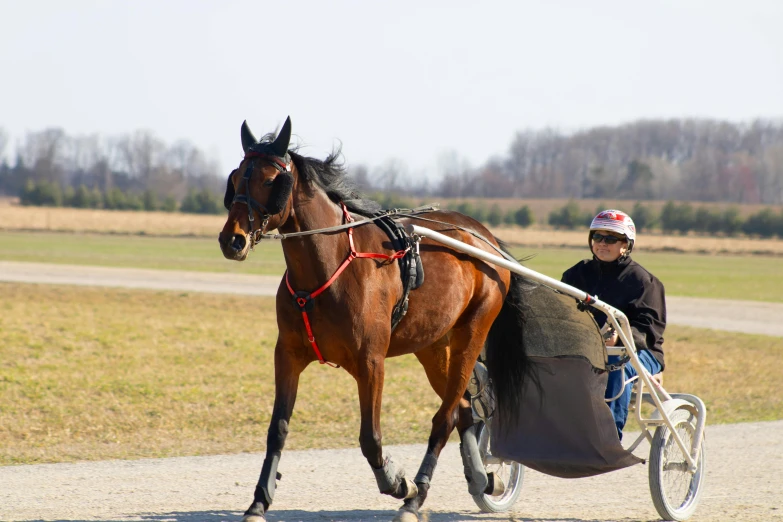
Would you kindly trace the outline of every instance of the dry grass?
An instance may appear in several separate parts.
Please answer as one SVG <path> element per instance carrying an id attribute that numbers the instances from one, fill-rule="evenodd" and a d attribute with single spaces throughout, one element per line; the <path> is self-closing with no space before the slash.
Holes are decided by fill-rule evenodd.
<path id="1" fill-rule="evenodd" d="M 225 216 L 217 215 L 202 215 L 177 213 L 82 209 L 51 207 L 28 207 L 0 202 L 0 229 L 11 231 L 31 231 L 88 232 L 123 234 L 137 234 L 171 236 L 216 236 L 225 223 Z"/>
<path id="2" fill-rule="evenodd" d="M 783 255 L 783 241 L 776 239 L 759 239 L 743 237 L 709 237 L 693 235 L 684 236 L 645 232 L 640 234 L 635 246 L 635 252 L 661 252 L 715 254 L 730 254 Z M 493 234 L 507 242 L 517 245 L 536 248 L 549 247 L 562 247 L 587 249 L 587 229 L 574 231 L 545 229 L 534 227 L 524 229 L 517 227 L 499 227 L 492 230 Z"/>
<path id="3" fill-rule="evenodd" d="M 0 284 L 0 464 L 5 464 L 226 453 L 263 450 L 273 400 L 273 345 L 277 335 L 271 298 L 247 297 L 10 284 Z M 783 403 L 778 371 L 783 339 L 673 327 L 667 333 L 667 390 L 693 392 L 707 401 L 711 423 L 783 419 Z M 357 447 L 359 426 L 356 385 L 345 372 L 314 364 L 304 372 L 287 445 L 290 449 Z M 383 424 L 386 444 L 425 442 L 438 401 L 416 359 L 408 356 L 387 361 Z"/>
<path id="4" fill-rule="evenodd" d="M 48 286 L 0 284 L 0 464 L 169 456 L 257 451 L 263 449 L 274 396 L 273 348 L 276 337 L 273 298 L 260 298 Z M 346 372 L 314 364 L 304 372 L 287 448 L 357 447 L 359 428 L 358 402 L 355 382 Z M 430 419 L 438 405 L 416 358 L 404 357 L 388 361 L 384 426 L 387 443 L 421 442 L 427 439 Z"/>
<path id="5" fill-rule="evenodd" d="M 708 409 L 708 424 L 777 420 L 783 419 L 783 392 L 780 388 L 783 374 L 780 369 L 780 362 L 783 355 L 783 338 L 758 335 L 735 333 L 678 326 L 669 326 L 665 337 L 666 365 L 664 386 L 669 391 L 695 394 L 704 400 Z"/>
<path id="6" fill-rule="evenodd" d="M 516 209 L 524 205 L 529 206 L 539 222 L 546 221 L 550 212 L 561 208 L 571 200 L 564 198 L 540 199 L 496 198 L 491 199 L 466 198 L 455 200 L 439 200 L 443 208 L 452 201 L 468 201 L 475 205 L 490 206 L 497 203 L 503 210 Z M 739 204 L 720 202 L 694 202 L 689 202 L 695 209 L 706 208 L 715 211 L 721 211 L 731 207 L 737 208 L 741 216 L 746 217 L 765 208 L 771 208 L 776 212 L 783 209 L 783 205 L 773 206 L 757 204 Z M 630 200 L 606 198 L 602 199 L 586 199 L 574 200 L 582 211 L 591 212 L 597 212 L 598 208 L 604 209 L 613 208 L 631 210 L 638 200 Z M 667 201 L 642 201 L 644 205 L 659 213 Z M 421 203 L 429 203 L 428 200 Z"/>
<path id="7" fill-rule="evenodd" d="M 119 211 L 21 206 L 10 200 L 0 200 L 0 230 L 19 231 L 90 232 L 112 234 L 163 236 L 193 236 L 214 238 L 225 224 L 225 216 L 185 214 L 177 213 Z M 643 233 L 637 243 L 638 250 L 656 252 L 662 251 L 715 254 L 750 254 L 783 255 L 783 241 L 770 239 L 683 236 Z M 525 247 L 585 247 L 586 231 L 576 231 L 554 230 L 542 225 L 536 225 L 528 229 L 516 227 L 499 227 L 492 232 L 505 241 Z M 545 220 L 548 212 L 563 205 L 566 200 L 483 200 L 485 204 L 498 202 L 509 208 L 530 204 L 540 221 Z M 584 200 L 578 203 L 586 210 L 594 210 L 599 201 Z M 755 205 L 744 205 L 741 212 L 748 214 L 758 210 Z M 727 204 L 703 204 L 719 208 Z M 662 206 L 664 202 L 651 202 L 652 206 Z M 607 206 L 623 202 L 606 201 Z"/>

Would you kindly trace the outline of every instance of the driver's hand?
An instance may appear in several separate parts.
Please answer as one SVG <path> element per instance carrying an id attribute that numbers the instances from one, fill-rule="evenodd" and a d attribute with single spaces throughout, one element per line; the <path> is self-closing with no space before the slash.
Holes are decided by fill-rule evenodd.
<path id="1" fill-rule="evenodd" d="M 616 330 L 610 326 L 606 325 L 602 333 L 605 340 L 606 346 L 615 346 L 617 342 L 618 338 L 618 334 Z"/>

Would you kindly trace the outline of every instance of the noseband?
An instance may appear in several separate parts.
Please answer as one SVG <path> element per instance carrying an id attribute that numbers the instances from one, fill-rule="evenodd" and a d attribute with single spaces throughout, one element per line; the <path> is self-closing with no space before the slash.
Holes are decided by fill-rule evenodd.
<path id="1" fill-rule="evenodd" d="M 276 178 L 282 175 L 291 176 L 291 160 L 287 153 L 283 158 L 249 150 L 244 159 L 249 159 L 238 187 L 234 194 L 230 207 L 237 203 L 245 204 L 248 208 L 248 217 L 250 224 L 250 236 L 251 249 L 262 239 L 271 216 L 282 211 L 282 209 L 270 209 L 250 196 L 249 191 L 250 179 L 255 168 L 256 158 L 260 157 L 269 160 L 270 164 L 280 172 L 275 179 L 275 185 L 279 185 Z M 254 211 L 258 213 L 262 220 L 260 228 L 255 229 Z M 276 203 L 274 190 L 280 187 L 275 186 L 269 199 Z M 244 194 L 239 193 L 244 186 Z"/>

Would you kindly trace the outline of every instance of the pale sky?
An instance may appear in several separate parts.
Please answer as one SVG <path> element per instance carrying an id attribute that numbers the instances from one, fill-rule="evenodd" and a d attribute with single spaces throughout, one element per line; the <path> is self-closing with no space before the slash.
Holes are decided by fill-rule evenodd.
<path id="1" fill-rule="evenodd" d="M 59 125 L 70 135 L 98 133 L 108 135 L 149 128 L 168 144 L 186 138 L 217 159 L 226 173 L 241 161 L 240 124 L 246 118 L 257 136 L 275 129 L 290 115 L 304 154 L 323 158 L 339 140 L 348 163 L 376 166 L 394 157 L 403 161 L 413 175 L 437 175 L 449 153 L 475 166 L 506 152 L 517 130 L 554 127 L 563 131 L 629 122 L 639 118 L 702 117 L 741 121 L 783 117 L 783 1 L 481 1 L 230 1 L 74 1 L 0 0 L 0 126 L 13 137 Z"/>

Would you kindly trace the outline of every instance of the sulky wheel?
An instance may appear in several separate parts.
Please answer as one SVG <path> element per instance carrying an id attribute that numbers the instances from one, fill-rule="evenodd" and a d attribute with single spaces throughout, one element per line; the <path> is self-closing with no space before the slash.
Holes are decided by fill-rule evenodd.
<path id="1" fill-rule="evenodd" d="M 495 513 L 506 511 L 511 508 L 520 495 L 524 476 L 524 465 L 511 461 L 506 461 L 493 457 L 490 450 L 490 434 L 489 429 L 483 421 L 478 426 L 477 432 L 478 446 L 483 465 L 492 483 L 497 484 L 500 480 L 504 487 L 495 495 L 487 493 L 471 496 L 482 512 Z"/>
<path id="2" fill-rule="evenodd" d="M 683 521 L 689 518 L 695 511 L 703 488 L 705 473 L 705 458 L 704 443 L 702 439 L 696 473 L 690 473 L 685 459 L 669 428 L 665 425 L 661 425 L 656 430 L 651 446 L 649 468 L 649 482 L 653 503 L 658 513 L 664 520 Z M 695 434 L 695 416 L 685 409 L 677 409 L 671 416 L 672 424 L 687 448 L 691 448 Z"/>

